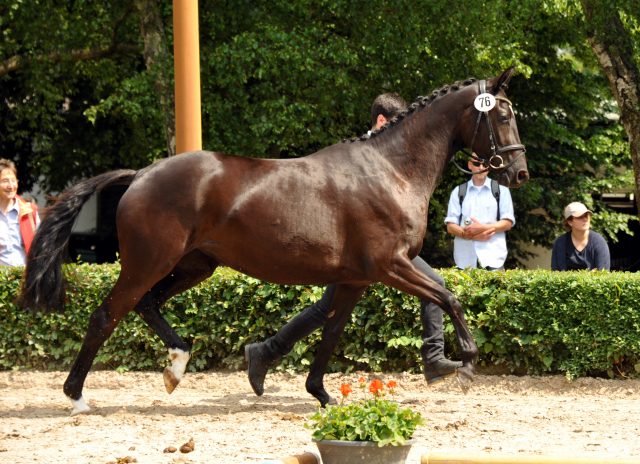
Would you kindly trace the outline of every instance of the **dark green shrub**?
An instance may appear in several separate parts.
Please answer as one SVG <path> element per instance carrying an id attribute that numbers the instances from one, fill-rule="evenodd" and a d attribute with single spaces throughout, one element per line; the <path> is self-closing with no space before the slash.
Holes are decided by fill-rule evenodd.
<path id="1" fill-rule="evenodd" d="M 568 377 L 604 372 L 612 376 L 638 376 L 640 369 L 640 278 L 633 273 L 521 271 L 494 272 L 442 269 L 441 273 L 460 300 L 479 348 L 481 365 L 503 364 L 512 369 L 523 367 L 530 373 L 565 372 Z M 169 301 L 162 312 L 192 350 L 191 371 L 217 367 L 239 368 L 243 362 L 243 348 L 245 344 L 266 339 L 305 307 L 321 298 L 323 287 L 281 286 L 262 282 L 228 269 L 220 269 L 210 279 Z M 0 369 L 40 368 L 49 369 L 69 369 L 84 338 L 89 315 L 107 295 L 118 277 L 118 265 L 89 265 L 69 266 L 70 277 L 67 310 L 64 314 L 33 315 L 12 305 L 20 284 L 21 268 L 3 268 L 0 272 Z M 418 300 L 377 283 L 370 287 L 355 310 L 336 351 L 330 370 L 349 370 L 353 368 L 420 371 L 421 330 Z M 167 351 L 160 340 L 134 312 L 120 323 L 98 354 L 95 364 L 120 370 L 159 370 L 168 363 Z M 295 371 L 304 370 L 312 361 L 322 334 L 319 330 L 298 344 L 276 369 Z M 456 357 L 457 345 L 451 323 L 445 323 L 448 355 Z"/>

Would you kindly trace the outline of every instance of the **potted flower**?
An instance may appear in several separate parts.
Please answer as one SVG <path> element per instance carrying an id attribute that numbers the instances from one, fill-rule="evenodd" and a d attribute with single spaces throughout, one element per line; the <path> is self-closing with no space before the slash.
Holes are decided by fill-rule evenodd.
<path id="1" fill-rule="evenodd" d="M 365 397 L 359 401 L 344 402 L 352 392 L 350 384 L 343 384 L 340 389 L 342 396 L 341 404 L 337 406 L 329 406 L 310 416 L 311 423 L 305 423 L 305 427 L 314 430 L 312 437 L 317 445 L 324 464 L 351 464 L 355 462 L 365 462 L 369 464 L 405 464 L 411 445 L 417 441 L 412 436 L 417 426 L 426 423 L 420 414 L 409 409 L 400 408 L 395 399 L 396 382 L 392 380 L 386 384 L 393 401 L 382 399 L 386 396 L 384 384 L 379 380 L 374 380 L 369 386 L 370 397 L 366 393 L 366 383 L 363 377 L 359 378 L 359 386 Z"/>

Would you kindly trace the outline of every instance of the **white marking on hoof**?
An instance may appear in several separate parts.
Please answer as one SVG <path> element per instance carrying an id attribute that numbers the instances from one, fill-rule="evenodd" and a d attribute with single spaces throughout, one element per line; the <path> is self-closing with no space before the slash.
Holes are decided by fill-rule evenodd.
<path id="1" fill-rule="evenodd" d="M 78 400 L 74 400 L 70 398 L 69 399 L 72 405 L 73 409 L 71 413 L 71 416 L 75 416 L 81 414 L 85 414 L 89 413 L 91 408 L 86 404 L 82 396 Z"/>
<path id="2" fill-rule="evenodd" d="M 166 367 L 163 373 L 163 378 L 166 390 L 170 394 L 172 393 L 180 382 L 186 368 L 186 366 L 190 358 L 189 352 L 178 349 L 173 349 L 169 348 L 169 353 L 173 364 L 170 367 Z"/>

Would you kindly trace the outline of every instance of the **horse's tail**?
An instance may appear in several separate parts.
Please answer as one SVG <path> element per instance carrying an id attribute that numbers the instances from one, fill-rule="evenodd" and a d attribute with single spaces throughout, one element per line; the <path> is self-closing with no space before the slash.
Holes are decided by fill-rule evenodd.
<path id="1" fill-rule="evenodd" d="M 46 209 L 44 216 L 38 228 L 32 243 L 27 257 L 21 292 L 17 300 L 22 306 L 34 311 L 40 310 L 62 312 L 65 304 L 65 292 L 66 280 L 62 270 L 62 265 L 67 253 L 68 240 L 74 223 L 84 203 L 95 193 L 108 186 L 115 185 L 131 185 L 137 171 L 129 170 L 118 170 L 97 176 L 82 182 L 70 189 L 56 200 L 54 205 Z"/>

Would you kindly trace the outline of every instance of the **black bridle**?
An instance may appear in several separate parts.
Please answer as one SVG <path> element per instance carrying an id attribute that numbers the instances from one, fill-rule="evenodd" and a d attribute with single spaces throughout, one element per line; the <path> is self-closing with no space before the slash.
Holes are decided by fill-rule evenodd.
<path id="1" fill-rule="evenodd" d="M 455 161 L 455 154 L 451 161 L 461 172 L 472 175 L 487 172 L 491 170 L 497 171 L 509 168 L 512 165 L 521 157 L 525 154 L 526 150 L 523 144 L 517 144 L 509 145 L 496 149 L 497 139 L 489 116 L 488 111 L 479 111 L 479 112 L 470 146 L 471 154 L 464 149 L 460 150 L 472 159 L 484 166 L 488 163 L 488 167 L 482 171 L 474 172 L 461 168 Z M 473 152 L 473 147 L 483 113 L 485 115 L 490 139 L 492 154 L 491 158 L 488 160 L 475 156 Z M 514 150 L 522 150 L 521 153 L 512 160 L 505 166 L 503 158 L 499 154 Z M 486 93 L 486 81 L 482 79 L 479 83 L 479 94 Z M 511 108 L 512 104 L 507 98 L 496 96 L 495 99 L 506 102 Z M 495 166 L 494 160 L 500 164 Z"/>

